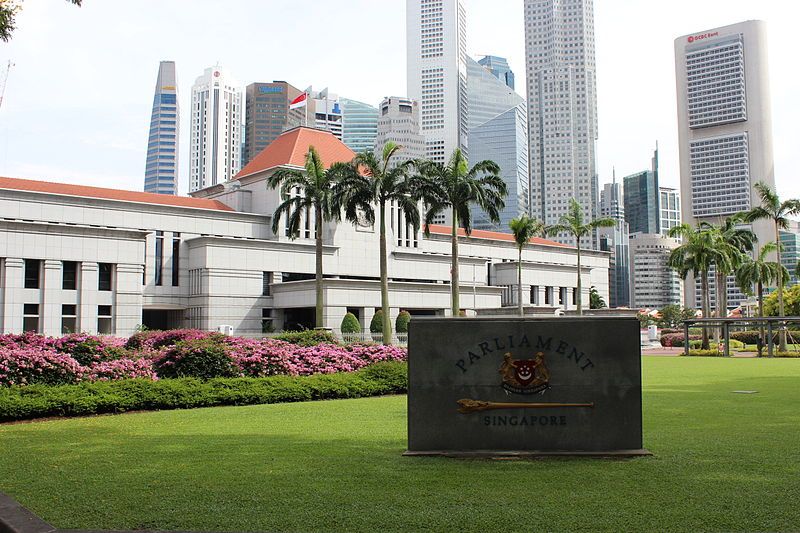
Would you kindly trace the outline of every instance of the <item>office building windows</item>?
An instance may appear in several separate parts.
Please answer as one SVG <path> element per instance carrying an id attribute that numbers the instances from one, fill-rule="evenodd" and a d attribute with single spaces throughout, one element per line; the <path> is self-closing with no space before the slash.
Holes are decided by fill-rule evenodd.
<path id="1" fill-rule="evenodd" d="M 77 290 L 77 269 L 78 263 L 74 261 L 64 261 L 62 264 L 62 290 Z"/>
<path id="2" fill-rule="evenodd" d="M 36 259 L 25 259 L 24 266 L 24 288 L 29 289 L 40 289 L 40 281 L 41 261 Z"/>

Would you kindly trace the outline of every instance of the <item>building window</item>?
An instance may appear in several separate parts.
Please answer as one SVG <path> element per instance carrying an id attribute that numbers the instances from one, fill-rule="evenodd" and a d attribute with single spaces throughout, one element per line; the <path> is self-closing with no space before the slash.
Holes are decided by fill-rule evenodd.
<path id="1" fill-rule="evenodd" d="M 164 239 L 163 235 L 163 231 L 156 231 L 155 252 L 155 277 L 154 281 L 156 286 L 161 286 L 163 282 L 163 243 Z"/>
<path id="2" fill-rule="evenodd" d="M 545 290 L 545 305 L 551 305 L 552 303 L 552 292 L 553 288 L 551 287 L 546 287 Z"/>
<path id="3" fill-rule="evenodd" d="M 98 325 L 97 330 L 99 334 L 109 334 L 113 333 L 112 324 L 112 305 L 98 305 Z"/>
<path id="4" fill-rule="evenodd" d="M 40 289 L 40 279 L 41 261 L 36 259 L 25 259 L 24 268 L 24 288 L 29 289 Z"/>
<path id="5" fill-rule="evenodd" d="M 76 304 L 62 304 L 62 312 L 61 333 L 63 334 L 76 333 L 77 327 Z"/>
<path id="6" fill-rule="evenodd" d="M 578 297 L 577 288 L 573 288 L 572 291 L 572 303 L 576 305 L 577 305 L 578 299 Z"/>
<path id="7" fill-rule="evenodd" d="M 563 306 L 566 305 L 566 301 L 567 297 L 566 293 L 567 289 L 564 287 L 560 287 L 559 290 L 559 305 Z"/>
<path id="8" fill-rule="evenodd" d="M 172 252 L 172 286 L 179 287 L 180 261 L 180 233 L 173 233 Z"/>
<path id="9" fill-rule="evenodd" d="M 271 284 L 273 280 L 273 272 L 262 272 L 262 296 L 271 296 Z"/>
<path id="10" fill-rule="evenodd" d="M 112 291 L 112 275 L 113 265 L 109 263 L 98 263 L 98 291 Z"/>
<path id="11" fill-rule="evenodd" d="M 23 313 L 23 332 L 39 332 L 39 304 L 24 304 Z"/>
<path id="12" fill-rule="evenodd" d="M 537 286 L 531 286 L 530 289 L 530 294 L 529 303 L 536 305 L 539 303 L 538 292 L 539 287 Z"/>
<path id="13" fill-rule="evenodd" d="M 63 268 L 62 273 L 62 290 L 77 290 L 77 269 L 78 263 L 73 261 L 65 261 L 61 263 Z"/>

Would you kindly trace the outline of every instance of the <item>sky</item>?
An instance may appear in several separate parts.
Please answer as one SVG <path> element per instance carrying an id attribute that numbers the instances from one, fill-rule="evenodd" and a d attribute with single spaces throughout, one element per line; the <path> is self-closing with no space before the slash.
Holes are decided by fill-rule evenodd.
<path id="1" fill-rule="evenodd" d="M 25 0 L 12 41 L 0 44 L 0 84 L 8 61 L 13 61 L 0 111 L 0 175 L 135 190 L 142 190 L 152 98 L 159 60 L 176 60 L 182 128 L 180 159 L 181 193 L 188 189 L 188 111 L 191 86 L 204 69 L 219 62 L 243 85 L 256 81 L 286 80 L 299 88 L 330 89 L 341 96 L 377 105 L 383 96 L 406 94 L 405 0 L 86 0 L 80 9 L 62 0 Z M 611 181 L 613 168 L 618 178 L 648 168 L 657 141 L 659 148 L 661 185 L 679 187 L 673 41 L 675 37 L 745 20 L 760 19 L 768 23 L 775 165 L 778 193 L 783 197 L 800 197 L 800 181 L 796 175 L 800 162 L 796 130 L 800 120 L 800 69 L 796 69 L 796 21 L 800 16 L 800 3 L 793 0 L 661 0 L 595 0 L 595 22 L 599 116 L 598 171 L 601 184 Z M 466 0 L 468 53 L 476 59 L 487 54 L 507 57 L 516 75 L 516 90 L 525 97 L 523 0 Z"/>

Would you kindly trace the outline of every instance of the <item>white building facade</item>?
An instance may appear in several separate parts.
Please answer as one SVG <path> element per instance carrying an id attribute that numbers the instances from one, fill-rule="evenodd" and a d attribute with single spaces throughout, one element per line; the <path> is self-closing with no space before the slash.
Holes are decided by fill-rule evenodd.
<path id="1" fill-rule="evenodd" d="M 558 223 L 560 217 L 566 213 L 572 197 L 582 205 L 587 219 L 595 219 L 597 214 L 598 184 L 596 169 L 596 143 L 598 136 L 593 0 L 524 0 L 527 91 L 530 155 L 532 214 L 549 225 Z M 556 240 L 573 244 L 574 238 L 561 234 Z M 596 238 L 586 238 L 584 247 L 596 247 Z"/>
<path id="2" fill-rule="evenodd" d="M 243 122 L 242 89 L 226 70 L 217 65 L 206 69 L 203 75 L 198 77 L 192 88 L 190 117 L 190 191 L 196 190 L 229 180 L 238 173 L 241 167 L 242 126 Z"/>
<path id="3" fill-rule="evenodd" d="M 679 191 L 673 188 L 665 187 L 659 187 L 660 232 L 663 236 L 668 236 L 671 229 L 681 224 L 681 207 Z"/>
<path id="4" fill-rule="evenodd" d="M 656 234 L 632 233 L 629 240 L 630 252 L 631 287 L 632 298 L 631 307 L 643 309 L 661 309 L 668 305 L 680 305 L 683 300 L 683 283 L 676 271 L 668 267 L 668 258 L 673 249 L 681 245 L 679 240 Z"/>
<path id="5" fill-rule="evenodd" d="M 702 221 L 719 223 L 721 218 L 761 204 L 753 185 L 761 180 L 774 189 L 775 183 L 768 64 L 766 23 L 759 21 L 747 21 L 740 23 L 702 31 L 679 37 L 675 41 L 677 105 L 680 159 L 680 183 L 683 221 L 693 226 Z M 752 226 L 761 244 L 774 239 L 770 223 L 763 221 Z M 687 283 L 686 306 L 699 307 L 700 295 L 696 284 Z M 729 305 L 736 306 L 743 297 L 730 279 L 728 285 Z"/>
<path id="6" fill-rule="evenodd" d="M 210 330 L 222 325 L 232 325 L 236 334 L 256 336 L 267 330 L 313 325 L 315 256 L 313 231 L 303 231 L 296 240 L 271 232 L 271 218 L 279 199 L 278 192 L 267 187 L 266 178 L 279 168 L 299 168 L 309 145 L 317 146 L 326 165 L 352 158 L 352 153 L 328 132 L 299 127 L 284 133 L 262 152 L 235 181 L 203 189 L 190 198 L 4 178 L 0 178 L 0 207 L 5 215 L 0 236 L 0 320 L 2 332 L 33 330 L 52 336 L 68 331 L 101 332 L 124 336 L 132 334 L 140 323 L 152 328 L 190 327 Z M 325 325 L 337 331 L 346 312 L 354 312 L 365 330 L 380 303 L 378 241 L 376 227 L 326 222 L 323 230 Z M 433 226 L 430 238 L 407 234 L 404 224 L 389 223 L 389 263 L 391 319 L 403 308 L 413 315 L 447 314 L 450 304 L 450 228 Z M 466 309 L 491 309 L 511 304 L 516 291 L 517 247 L 509 235 L 478 231 L 460 240 L 461 300 Z M 527 293 L 553 307 L 574 308 L 576 250 L 550 241 L 535 240 L 523 251 L 523 282 Z M 588 251 L 582 254 L 583 287 L 596 286 L 603 297 L 608 298 L 608 254 Z M 588 307 L 588 290 L 582 299 Z"/>

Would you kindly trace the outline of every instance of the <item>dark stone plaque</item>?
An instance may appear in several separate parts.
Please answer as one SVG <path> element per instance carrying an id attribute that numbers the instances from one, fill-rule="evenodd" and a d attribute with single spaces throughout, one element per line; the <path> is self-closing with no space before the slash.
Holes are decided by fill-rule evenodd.
<path id="1" fill-rule="evenodd" d="M 410 323 L 409 343 L 408 442 L 408 455 L 483 455 L 528 454 L 625 455 L 649 454 L 642 447 L 640 331 L 636 318 L 416 318 Z"/>

